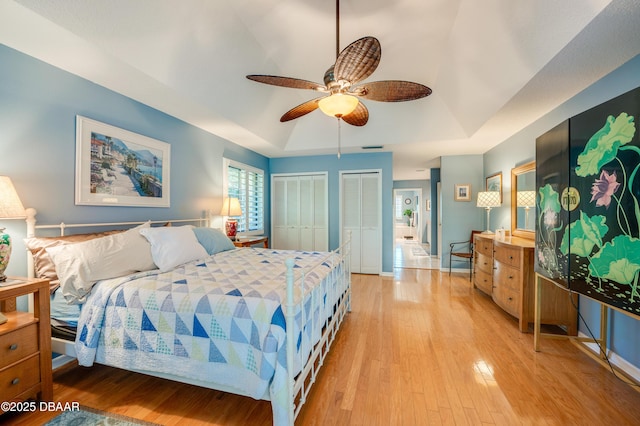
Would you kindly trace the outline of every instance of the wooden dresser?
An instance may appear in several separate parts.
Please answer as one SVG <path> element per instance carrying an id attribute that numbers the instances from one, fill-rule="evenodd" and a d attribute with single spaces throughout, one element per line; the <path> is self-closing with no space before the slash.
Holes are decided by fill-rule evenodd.
<path id="1" fill-rule="evenodd" d="M 46 401 L 52 401 L 53 395 L 51 353 L 51 339 L 49 303 L 49 284 L 47 280 L 32 280 L 17 278 L 24 283 L 4 287 L 0 287 L 0 306 L 8 321 L 0 326 L 0 401 L 4 402 L 15 401 L 23 401 L 29 398 L 36 398 Z M 11 310 L 15 304 L 15 297 L 33 294 L 33 312 L 22 312 Z M 0 408 L 0 414 L 4 413 Z"/>
<path id="2" fill-rule="evenodd" d="M 475 236 L 474 243 L 474 286 L 490 296 L 496 304 L 519 320 L 519 328 L 521 332 L 527 332 L 530 324 L 534 323 L 534 313 L 535 279 L 533 258 L 535 249 L 533 240 L 513 237 L 502 240 L 495 239 L 493 234 L 480 234 Z M 577 335 L 577 312 L 572 303 L 569 292 L 555 286 L 544 286 L 542 290 L 541 324 L 566 325 L 568 335 Z M 576 304 L 578 299 L 573 295 Z"/>

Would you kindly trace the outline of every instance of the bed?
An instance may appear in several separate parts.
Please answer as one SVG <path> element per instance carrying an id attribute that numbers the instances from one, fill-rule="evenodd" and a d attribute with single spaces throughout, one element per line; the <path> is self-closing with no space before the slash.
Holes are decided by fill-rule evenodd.
<path id="1" fill-rule="evenodd" d="M 52 323 L 57 325 L 53 331 L 52 346 L 54 352 L 77 359 L 80 365 L 89 366 L 98 363 L 218 390 L 271 401 L 274 425 L 293 424 L 314 382 L 342 322 L 350 308 L 350 254 L 348 241 L 333 252 L 293 251 L 258 248 L 235 248 L 208 227 L 205 219 L 169 221 L 41 225 L 36 224 L 35 210 L 27 209 L 27 245 L 34 258 L 30 262 L 31 274 L 52 280 Z M 40 259 L 45 254 L 54 265 L 54 271 L 44 269 Z M 41 237 L 36 234 L 54 228 L 60 237 Z M 65 235 L 67 230 L 90 229 L 73 237 Z M 153 262 L 152 268 L 148 263 L 147 250 Z M 100 228 L 118 231 L 95 231 Z"/>

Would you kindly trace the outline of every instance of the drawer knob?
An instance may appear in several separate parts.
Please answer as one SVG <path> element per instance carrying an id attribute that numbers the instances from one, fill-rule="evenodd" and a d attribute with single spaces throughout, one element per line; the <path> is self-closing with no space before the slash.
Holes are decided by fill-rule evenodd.
<path id="1" fill-rule="evenodd" d="M 18 344 L 16 343 L 10 345 L 9 350 L 13 351 L 18 349 Z"/>
<path id="2" fill-rule="evenodd" d="M 11 382 L 12 385 L 17 385 L 20 381 L 20 379 L 18 378 L 14 378 Z"/>
<path id="3" fill-rule="evenodd" d="M 509 259 L 512 260 L 513 258 L 513 256 L 509 256 Z"/>
<path id="4" fill-rule="evenodd" d="M 508 279 L 513 279 L 513 276 L 508 276 Z"/>
<path id="5" fill-rule="evenodd" d="M 514 299 L 511 297 L 509 297 L 508 300 L 511 301 Z"/>

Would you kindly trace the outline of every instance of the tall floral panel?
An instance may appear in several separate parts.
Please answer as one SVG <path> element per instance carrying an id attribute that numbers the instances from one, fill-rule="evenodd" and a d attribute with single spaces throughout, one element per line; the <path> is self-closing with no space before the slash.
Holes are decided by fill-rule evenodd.
<path id="1" fill-rule="evenodd" d="M 640 111 L 640 87 L 571 118 L 538 138 L 536 142 L 536 165 L 537 204 L 536 213 L 536 272 L 577 292 L 640 317 L 640 175 L 640 139 L 636 126 Z"/>

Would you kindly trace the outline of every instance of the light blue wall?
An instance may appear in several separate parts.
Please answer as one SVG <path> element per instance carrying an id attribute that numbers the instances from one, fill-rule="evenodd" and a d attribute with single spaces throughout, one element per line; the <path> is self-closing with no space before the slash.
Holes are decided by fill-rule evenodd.
<path id="1" fill-rule="evenodd" d="M 510 174 L 511 168 L 535 159 L 535 139 L 561 122 L 573 116 L 626 92 L 640 86 L 640 57 L 639 55 L 622 66 L 519 132 L 484 155 L 484 171 L 485 177 L 501 170 L 503 174 L 503 192 L 508 195 L 511 189 Z M 609 347 L 627 361 L 640 368 L 640 321 L 610 309 L 609 320 L 612 331 L 609 336 Z M 591 330 L 599 330 L 599 304 L 585 297 L 580 297 L 580 312 Z M 510 227 L 510 198 L 506 196 L 502 208 L 492 210 L 492 223 L 504 224 L 505 228 Z M 580 331 L 588 334 L 586 327 L 580 322 Z M 493 223 L 494 210 L 498 221 Z"/>
<path id="2" fill-rule="evenodd" d="M 486 213 L 484 209 L 476 207 L 477 192 L 484 189 L 483 164 L 483 155 L 460 155 L 458 156 L 445 156 L 441 158 L 440 176 L 441 184 L 442 222 L 442 244 L 441 267 L 449 269 L 449 243 L 469 240 L 472 230 L 485 230 L 484 220 Z M 471 201 L 454 201 L 455 184 L 471 184 Z M 468 264 L 454 263 L 453 268 L 468 268 Z"/>
<path id="3" fill-rule="evenodd" d="M 42 223 L 135 220 L 201 217 L 206 209 L 218 214 L 222 201 L 222 168 L 223 156 L 263 169 L 268 177 L 268 159 L 133 100 L 11 49 L 0 44 L 0 148 L 3 156 L 0 175 L 8 175 L 12 180 L 24 205 L 38 209 L 38 222 Z M 75 133 L 76 115 L 81 115 L 169 143 L 171 147 L 171 208 L 76 206 L 74 202 L 75 158 Z M 26 235 L 26 223 L 21 220 L 0 222 L 12 236 L 15 244 L 8 274 L 26 276 L 26 254 L 23 239 Z M 267 215 L 265 226 L 270 229 L 270 219 Z"/>
<path id="4" fill-rule="evenodd" d="M 421 217 L 422 231 L 422 243 L 428 243 L 427 233 L 430 229 L 431 219 L 431 212 L 426 210 L 426 200 L 431 199 L 431 194 L 430 181 L 425 179 L 426 180 L 399 180 L 393 182 L 393 189 L 396 190 L 406 188 L 419 188 L 421 192 L 419 199 L 420 205 L 416 206 L 416 210 Z M 408 208 L 415 208 L 412 203 Z M 406 222 L 406 215 L 401 221 Z"/>
<path id="5" fill-rule="evenodd" d="M 381 169 L 382 172 L 382 273 L 393 273 L 393 202 L 392 153 L 367 153 L 365 154 L 343 154 L 339 160 L 336 155 L 276 158 L 270 160 L 270 169 L 273 174 L 282 173 L 328 172 L 329 215 L 329 249 L 336 249 L 339 245 L 339 171 Z"/>

